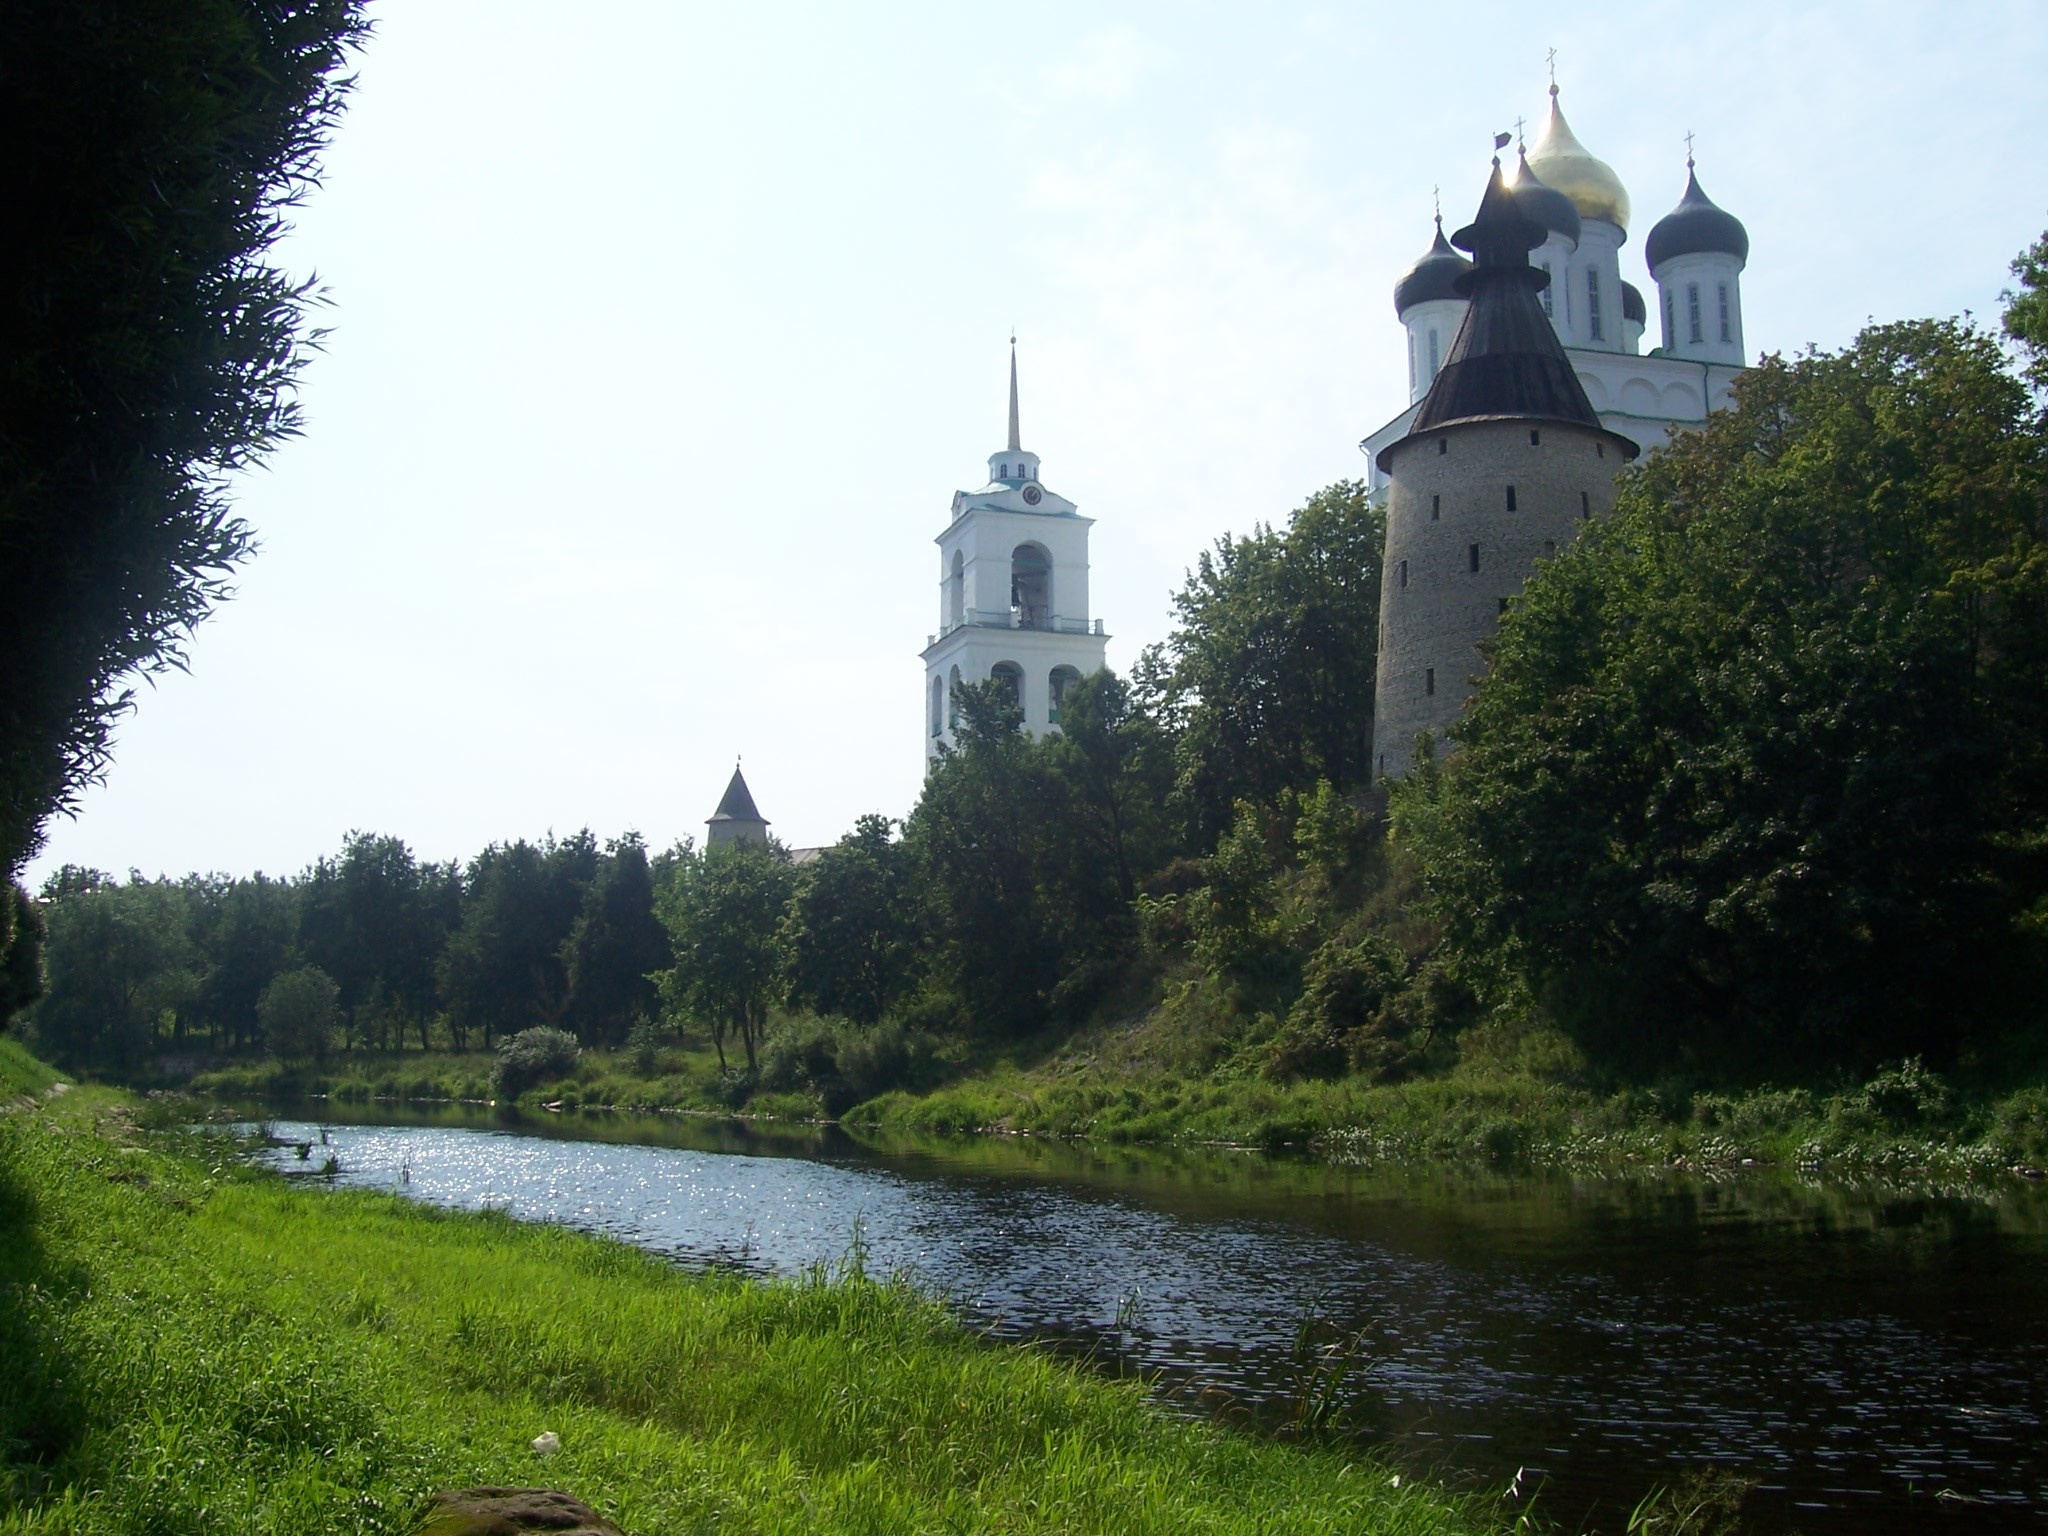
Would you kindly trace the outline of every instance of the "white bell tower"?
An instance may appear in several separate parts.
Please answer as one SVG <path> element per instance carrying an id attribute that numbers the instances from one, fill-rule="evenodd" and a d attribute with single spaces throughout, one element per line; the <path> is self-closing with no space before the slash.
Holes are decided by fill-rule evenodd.
<path id="1" fill-rule="evenodd" d="M 1104 666 L 1106 639 L 1100 620 L 1089 617 L 1087 534 L 1093 520 L 1079 516 L 1076 506 L 1039 483 L 1039 457 L 1021 447 L 1015 341 L 1011 339 L 1008 445 L 988 458 L 989 482 L 977 491 L 955 491 L 949 525 L 939 536 L 939 628 L 925 646 L 924 735 L 928 761 L 953 744 L 957 715 L 952 693 L 958 685 L 1000 677 L 1013 691 L 1033 736 L 1057 727 L 1058 707 L 1068 687 Z"/>

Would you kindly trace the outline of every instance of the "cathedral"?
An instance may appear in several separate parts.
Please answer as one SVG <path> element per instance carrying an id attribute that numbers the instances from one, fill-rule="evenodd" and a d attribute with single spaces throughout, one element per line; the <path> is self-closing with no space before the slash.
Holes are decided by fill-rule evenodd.
<path id="1" fill-rule="evenodd" d="M 1649 311 L 1642 293 L 1619 272 L 1632 206 L 1619 177 L 1580 143 L 1563 117 L 1554 83 L 1545 133 L 1505 177 L 1498 158 L 1475 220 L 1446 242 L 1439 217 L 1434 243 L 1395 285 L 1395 312 L 1407 332 L 1410 405 L 1360 444 L 1370 461 L 1369 483 L 1389 510 L 1375 707 L 1376 774 L 1402 775 L 1420 732 L 1440 741 L 1451 731 L 1482 663 L 1477 651 L 1539 560 L 1555 554 L 1587 519 L 1605 515 L 1615 496 L 1614 477 L 1629 461 L 1728 404 L 1745 359 L 1740 285 L 1749 243 L 1741 222 L 1708 200 L 1687 157 L 1688 180 L 1678 205 L 1651 229 L 1643 252 L 1658 298 L 1659 345 L 1642 352 Z"/>
<path id="2" fill-rule="evenodd" d="M 1023 712 L 1025 728 L 1034 736 L 1055 728 L 1066 689 L 1106 665 L 1103 621 L 1089 617 L 1088 518 L 1080 516 L 1076 504 L 1045 488 L 1039 477 L 1040 456 L 1021 447 L 1015 342 L 1012 337 L 1007 445 L 988 457 L 988 482 L 976 491 L 955 491 L 948 526 L 939 535 L 939 628 L 922 652 L 927 678 L 926 761 L 953 744 L 957 717 L 956 691 L 962 683 L 1001 680 Z"/>

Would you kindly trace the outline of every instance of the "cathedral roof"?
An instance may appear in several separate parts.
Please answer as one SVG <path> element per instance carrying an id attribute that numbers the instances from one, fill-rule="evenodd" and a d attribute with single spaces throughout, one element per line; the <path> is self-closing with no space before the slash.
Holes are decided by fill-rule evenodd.
<path id="1" fill-rule="evenodd" d="M 1472 266 L 1468 260 L 1454 251 L 1444 236 L 1439 214 L 1432 246 L 1400 278 L 1395 287 L 1394 298 L 1397 316 L 1404 314 L 1413 306 L 1428 301 L 1461 298 L 1455 282 Z"/>
<path id="2" fill-rule="evenodd" d="M 1546 240 L 1548 230 L 1530 218 L 1504 183 L 1497 160 L 1474 222 L 1454 236 L 1455 245 L 1474 253 L 1474 266 L 1457 284 L 1470 300 L 1463 322 L 1403 441 L 1452 424 L 1499 419 L 1552 421 L 1605 431 L 1536 296 L 1548 281 L 1545 274 L 1529 265 L 1528 253 Z M 1386 469 L 1391 446 L 1379 456 L 1379 468 Z M 1629 442 L 1624 453 L 1632 458 L 1636 446 Z"/>
<path id="3" fill-rule="evenodd" d="M 1510 189 L 1523 211 L 1550 231 L 1561 235 L 1576 248 L 1582 232 L 1582 223 L 1578 209 L 1568 196 L 1540 180 L 1532 171 L 1525 151 L 1519 156 L 1515 176 Z"/>
<path id="4" fill-rule="evenodd" d="M 1584 218 L 1601 219 L 1626 229 L 1631 211 L 1629 195 L 1616 173 L 1584 147 L 1576 138 L 1559 108 L 1555 83 L 1550 88 L 1551 106 L 1544 134 L 1529 157 L 1530 167 L 1545 185 L 1565 194 Z"/>
<path id="5" fill-rule="evenodd" d="M 1632 321 L 1638 324 L 1646 324 L 1647 316 L 1646 302 L 1643 293 L 1632 283 L 1626 280 L 1622 281 L 1622 312 L 1625 321 Z"/>
<path id="6" fill-rule="evenodd" d="M 734 821 L 753 822 L 766 825 L 766 819 L 760 815 L 738 765 L 716 810 L 707 821 L 713 822 Z"/>
<path id="7" fill-rule="evenodd" d="M 1688 182 L 1679 204 L 1653 227 L 1646 244 L 1646 260 L 1653 273 L 1663 262 L 1683 255 L 1705 252 L 1727 253 L 1745 262 L 1750 244 L 1742 222 L 1713 203 L 1702 190 L 1688 158 Z"/>

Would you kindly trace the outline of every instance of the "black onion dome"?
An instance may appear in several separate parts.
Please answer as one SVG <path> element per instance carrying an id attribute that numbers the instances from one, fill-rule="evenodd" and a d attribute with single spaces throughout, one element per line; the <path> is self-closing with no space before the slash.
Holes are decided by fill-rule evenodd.
<path id="1" fill-rule="evenodd" d="M 1510 190 L 1524 213 L 1551 232 L 1561 235 L 1576 248 L 1582 233 L 1581 215 L 1572 200 L 1562 192 L 1545 185 L 1531 169 L 1524 151 L 1520 158 Z"/>
<path id="2" fill-rule="evenodd" d="M 1454 284 L 1470 267 L 1471 263 L 1452 249 L 1444 237 L 1440 215 L 1431 248 L 1409 268 L 1396 284 L 1394 295 L 1397 317 L 1419 303 L 1462 297 Z"/>
<path id="3" fill-rule="evenodd" d="M 1646 300 L 1640 290 L 1625 279 L 1622 284 L 1622 310 L 1624 321 L 1632 321 L 1638 324 L 1646 324 L 1647 318 Z"/>
<path id="4" fill-rule="evenodd" d="M 1705 252 L 1726 253 L 1746 262 L 1749 249 L 1748 234 L 1739 220 L 1713 203 L 1700 187 L 1696 175 L 1689 163 L 1687 187 L 1679 204 L 1653 227 L 1646 243 L 1646 260 L 1653 273 L 1663 262 L 1684 255 Z"/>
<path id="5" fill-rule="evenodd" d="M 1458 279 L 1458 289 L 1470 299 L 1463 321 L 1403 440 L 1382 450 L 1376 461 L 1383 470 L 1396 448 L 1434 430 L 1457 423 L 1507 419 L 1560 422 L 1601 432 L 1605 430 L 1536 295 L 1547 283 L 1546 273 L 1529 265 L 1529 252 L 1546 241 L 1548 230 L 1527 216 L 1505 185 L 1497 161 L 1474 223 L 1456 234 L 1455 244 L 1475 254 L 1474 267 Z M 1606 433 L 1627 459 L 1635 456 L 1638 446 L 1617 434 Z"/>

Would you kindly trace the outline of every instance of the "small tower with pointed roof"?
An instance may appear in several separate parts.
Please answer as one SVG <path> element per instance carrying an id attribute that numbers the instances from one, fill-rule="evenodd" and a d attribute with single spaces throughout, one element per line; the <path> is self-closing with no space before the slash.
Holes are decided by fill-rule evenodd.
<path id="1" fill-rule="evenodd" d="M 1603 426 L 1539 298 L 1552 278 L 1528 259 L 1553 233 L 1504 181 L 1497 158 L 1477 215 L 1453 240 L 1474 259 L 1456 285 L 1468 303 L 1461 326 L 1406 435 L 1381 450 L 1376 461 L 1390 481 L 1375 709 L 1375 774 L 1405 775 L 1419 734 L 1429 732 L 1438 742 L 1449 736 L 1483 662 L 1478 648 L 1539 562 L 1566 546 L 1586 520 L 1609 512 L 1615 495 L 1614 473 L 1638 452 L 1637 443 Z"/>
<path id="2" fill-rule="evenodd" d="M 706 849 L 710 849 L 739 842 L 767 843 L 769 822 L 759 813 L 738 763 L 716 810 L 707 821 Z"/>
<path id="3" fill-rule="evenodd" d="M 988 482 L 978 490 L 954 492 L 949 524 L 936 540 L 939 548 L 939 626 L 922 653 L 926 673 L 923 730 L 927 761 L 955 742 L 956 691 L 961 685 L 997 679 L 1012 691 L 1032 735 L 1056 728 L 1060 705 L 1068 688 L 1104 666 L 1106 634 L 1090 612 L 1088 538 L 1092 520 L 1081 516 L 1075 504 L 1040 483 L 1040 456 L 1022 447 L 1015 337 L 1011 340 L 1007 443 L 988 458 Z"/>

